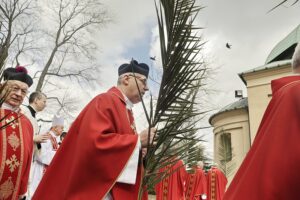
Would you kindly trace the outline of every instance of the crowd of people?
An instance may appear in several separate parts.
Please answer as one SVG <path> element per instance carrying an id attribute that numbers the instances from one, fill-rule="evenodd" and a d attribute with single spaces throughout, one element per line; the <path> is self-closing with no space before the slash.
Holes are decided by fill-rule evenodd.
<path id="1" fill-rule="evenodd" d="M 24 67 L 8 68 L 3 72 L 3 82 L 1 86 L 1 98 L 3 102 L 1 108 L 1 126 L 0 147 L 1 153 L 0 166 L 0 200 L 32 199 L 58 199 L 121 199 L 125 196 L 130 199 L 138 199 L 141 178 L 143 171 L 143 166 L 141 160 L 145 152 L 148 141 L 152 142 L 156 129 L 152 128 L 147 129 L 138 134 L 136 129 L 132 111 L 133 104 L 140 102 L 142 97 L 148 89 L 147 82 L 149 68 L 147 64 L 133 60 L 129 63 L 126 63 L 120 66 L 118 72 L 119 76 L 116 87 L 112 87 L 108 92 L 98 95 L 87 105 L 72 124 L 68 133 L 67 139 L 62 143 L 62 139 L 67 134 L 63 132 L 64 122 L 63 117 L 53 116 L 52 125 L 48 132 L 40 134 L 36 118 L 36 114 L 45 108 L 47 96 L 43 93 L 38 91 L 29 95 L 29 106 L 21 106 L 28 93 L 28 88 L 34 83 Z M 147 199 L 146 192 L 143 199 Z"/>
<path id="2" fill-rule="evenodd" d="M 156 200 L 222 200 L 225 192 L 227 181 L 226 177 L 217 167 L 213 166 L 205 172 L 204 167 L 204 163 L 200 161 L 188 172 L 182 160 L 179 160 L 174 163 L 162 167 L 159 171 L 162 176 L 165 176 L 155 187 Z"/>
<path id="3" fill-rule="evenodd" d="M 114 200 L 124 200 L 148 199 L 146 191 L 140 193 L 141 182 L 144 169 L 142 160 L 148 143 L 152 143 L 156 130 L 152 126 L 138 134 L 136 128 L 132 110 L 133 105 L 140 102 L 143 96 L 149 89 L 147 83 L 149 68 L 147 64 L 133 60 L 129 63 L 123 64 L 119 67 L 117 85 L 106 92 L 98 95 L 84 108 L 72 124 L 63 142 L 61 141 L 64 125 L 64 119 L 58 116 L 54 116 L 51 129 L 45 133 L 39 134 L 36 118 L 36 114 L 44 109 L 46 105 L 46 95 L 38 91 L 29 95 L 29 106 L 21 106 L 33 81 L 24 67 L 8 68 L 3 71 L 3 81 L 0 88 L 1 99 L 0 120 L 0 200 L 7 200 L 31 199 L 36 200 L 91 200 L 95 199 Z M 272 81 L 273 97 L 264 116 L 253 145 L 224 196 L 224 200 L 255 199 L 298 199 L 300 195 L 298 187 L 300 183 L 299 168 L 299 157 L 300 149 L 298 144 L 300 127 L 299 122 L 300 53 L 300 48 L 298 43 L 292 61 L 292 69 L 297 75 L 286 77 Z M 182 166 L 182 160 L 174 165 L 168 166 L 160 170 L 171 171 L 175 167 L 176 171 L 161 181 L 156 187 L 157 199 L 200 199 L 219 200 L 223 198 L 227 178 L 216 168 L 212 168 L 205 174 L 201 166 L 195 166 L 193 174 L 188 174 Z"/>

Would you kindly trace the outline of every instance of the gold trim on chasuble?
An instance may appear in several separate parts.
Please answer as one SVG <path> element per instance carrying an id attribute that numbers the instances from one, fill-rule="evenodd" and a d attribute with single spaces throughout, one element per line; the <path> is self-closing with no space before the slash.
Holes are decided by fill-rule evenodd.
<path id="1" fill-rule="evenodd" d="M 210 192 L 211 196 L 211 200 L 216 200 L 216 174 L 213 170 L 212 172 L 211 175 L 211 184 L 210 189 L 211 187 L 211 194 Z"/>
<path id="2" fill-rule="evenodd" d="M 195 180 L 196 174 L 190 174 L 190 176 L 188 188 L 186 196 L 187 200 L 188 199 L 191 197 L 191 193 L 195 183 Z"/>
<path id="3" fill-rule="evenodd" d="M 168 166 L 167 164 L 165 171 L 168 173 L 166 178 L 163 179 L 162 186 L 163 196 L 163 200 L 167 200 L 168 199 L 168 195 L 169 181 L 171 174 L 172 176 L 171 172 L 171 168 L 172 166 L 170 163 Z"/>
<path id="4" fill-rule="evenodd" d="M 22 129 L 20 125 L 20 117 L 16 112 L 11 112 L 6 120 L 3 120 L 1 124 L 3 126 L 6 124 L 11 123 L 5 128 L 1 130 L 1 135 L 2 143 L 1 145 L 2 157 L 0 169 L 0 200 L 13 199 L 17 199 L 19 190 L 20 182 L 22 171 L 24 152 Z M 5 117 L 5 111 L 1 108 L 1 118 Z M 20 160 L 17 159 L 20 158 Z"/>

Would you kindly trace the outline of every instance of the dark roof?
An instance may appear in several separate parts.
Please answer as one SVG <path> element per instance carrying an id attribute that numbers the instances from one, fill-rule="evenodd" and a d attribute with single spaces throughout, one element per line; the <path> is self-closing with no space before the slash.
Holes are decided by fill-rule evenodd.
<path id="1" fill-rule="evenodd" d="M 248 98 L 246 97 L 244 98 L 242 98 L 237 101 L 234 102 L 226 106 L 221 109 L 216 113 L 212 115 L 209 119 L 209 123 L 211 124 L 212 119 L 216 116 L 222 113 L 228 112 L 229 111 L 241 109 L 248 108 Z"/>

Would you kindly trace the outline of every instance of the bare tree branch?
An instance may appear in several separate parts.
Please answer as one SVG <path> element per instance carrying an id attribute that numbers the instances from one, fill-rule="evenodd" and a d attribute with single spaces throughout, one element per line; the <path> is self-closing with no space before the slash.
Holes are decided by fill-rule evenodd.
<path id="1" fill-rule="evenodd" d="M 0 2 L 0 15 L 1 23 L 0 30 L 1 34 L 0 47 L 0 72 L 4 67 L 5 63 L 10 53 L 10 50 L 14 44 L 17 39 L 23 37 L 32 33 L 30 26 L 31 21 L 30 17 L 34 14 L 32 10 L 33 6 L 32 0 L 4 0 Z"/>
<path id="2" fill-rule="evenodd" d="M 80 56 L 85 56 L 88 60 L 93 59 L 89 50 L 92 49 L 92 44 L 88 41 L 88 37 L 82 37 L 83 33 L 87 33 L 87 27 L 98 29 L 100 27 L 106 24 L 109 20 L 106 12 L 101 4 L 99 4 L 97 0 L 61 0 L 57 1 L 51 1 L 52 4 L 56 2 L 58 7 L 52 6 L 52 11 L 57 14 L 56 23 L 57 31 L 52 33 L 55 39 L 53 44 L 53 48 L 40 76 L 36 89 L 40 91 L 43 86 L 44 82 L 46 76 L 50 75 L 51 76 L 55 75 L 59 77 L 75 77 L 75 76 L 83 78 L 85 80 L 91 80 L 85 77 L 82 73 L 82 71 L 74 72 L 65 74 L 50 72 L 54 59 L 57 59 L 61 70 L 63 68 L 66 58 L 73 55 L 77 57 Z M 62 53 L 63 54 L 59 57 L 58 53 Z M 81 53 L 82 55 L 78 54 Z"/>

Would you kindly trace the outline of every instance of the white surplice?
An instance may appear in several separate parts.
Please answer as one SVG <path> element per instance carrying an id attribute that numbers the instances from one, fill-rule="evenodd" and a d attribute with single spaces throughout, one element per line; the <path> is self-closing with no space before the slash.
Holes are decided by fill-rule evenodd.
<path id="1" fill-rule="evenodd" d="M 38 153 L 34 155 L 34 161 L 31 167 L 32 167 L 32 181 L 30 185 L 29 186 L 28 190 L 29 195 L 26 199 L 32 200 L 31 199 L 41 180 L 44 174 L 45 168 L 46 167 L 50 164 L 56 152 L 51 141 L 51 139 L 48 139 L 45 143 L 41 143 L 41 148 Z M 49 134 L 56 140 L 57 144 L 58 144 L 60 140 L 59 136 L 57 136 L 51 131 L 49 131 Z"/>

